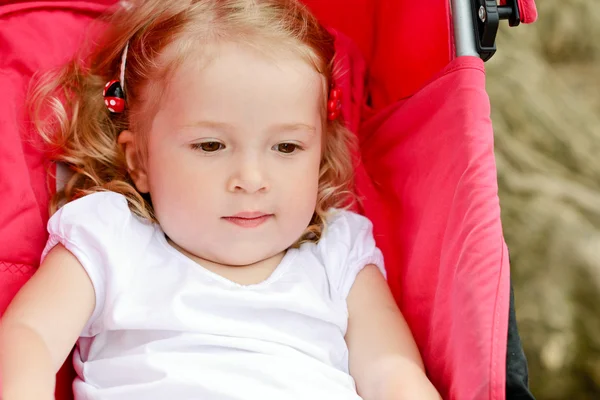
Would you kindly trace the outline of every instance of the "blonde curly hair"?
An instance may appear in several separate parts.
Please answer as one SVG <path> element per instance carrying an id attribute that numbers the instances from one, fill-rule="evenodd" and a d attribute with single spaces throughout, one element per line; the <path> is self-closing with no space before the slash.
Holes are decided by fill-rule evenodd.
<path id="1" fill-rule="evenodd" d="M 63 68 L 42 78 L 32 92 L 33 118 L 42 137 L 49 146 L 52 160 L 66 164 L 74 173 L 63 188 L 51 200 L 51 214 L 63 204 L 91 193 L 101 191 L 113 191 L 125 196 L 133 213 L 156 223 L 150 197 L 139 193 L 128 173 L 123 151 L 117 142 L 118 135 L 125 129 L 138 135 L 147 130 L 148 113 L 158 106 L 157 95 L 174 70 L 185 61 L 199 44 L 223 40 L 243 43 L 265 52 L 291 51 L 301 56 L 324 77 L 323 93 L 327 94 L 334 77 L 334 38 L 298 0 L 139 0 L 117 10 L 108 17 L 108 28 L 88 56 L 78 56 Z M 317 203 L 312 220 L 296 246 L 305 241 L 318 241 L 324 231 L 328 210 L 350 206 L 354 198 L 352 194 L 353 174 L 351 151 L 354 137 L 339 120 L 327 121 L 327 95 L 323 99 L 324 146 L 320 169 Z M 124 77 L 127 108 L 122 114 L 110 114 L 101 95 L 105 83 L 119 76 L 122 52 L 129 46 Z"/>

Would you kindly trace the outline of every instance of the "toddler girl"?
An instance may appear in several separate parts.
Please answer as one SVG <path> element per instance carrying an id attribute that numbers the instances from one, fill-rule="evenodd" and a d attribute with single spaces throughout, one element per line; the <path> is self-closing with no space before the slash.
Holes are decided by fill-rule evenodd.
<path id="1" fill-rule="evenodd" d="M 56 159 L 67 164 L 75 174 L 54 199 L 54 213 L 48 224 L 49 237 L 40 268 L 13 301 L 2 320 L 3 399 L 52 399 L 55 374 L 75 344 L 75 399 L 345 399 L 439 399 L 425 375 L 417 348 L 384 280 L 383 258 L 374 241 L 369 220 L 346 210 L 352 178 L 348 133 L 339 118 L 340 92 L 333 79 L 334 38 L 295 0 L 146 0 L 116 11 L 99 46 L 85 66 L 76 60 L 36 92 L 37 103 L 51 105 L 54 123 L 41 130 Z"/>

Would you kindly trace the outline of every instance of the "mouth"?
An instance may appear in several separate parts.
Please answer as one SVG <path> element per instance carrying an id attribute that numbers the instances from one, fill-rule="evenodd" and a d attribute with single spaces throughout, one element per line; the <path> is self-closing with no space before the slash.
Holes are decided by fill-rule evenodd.
<path id="1" fill-rule="evenodd" d="M 241 227 L 248 228 L 252 228 L 260 226 L 266 222 L 274 216 L 273 214 L 268 214 L 260 212 L 243 212 L 230 216 L 223 217 L 221 218 L 231 223 Z"/>

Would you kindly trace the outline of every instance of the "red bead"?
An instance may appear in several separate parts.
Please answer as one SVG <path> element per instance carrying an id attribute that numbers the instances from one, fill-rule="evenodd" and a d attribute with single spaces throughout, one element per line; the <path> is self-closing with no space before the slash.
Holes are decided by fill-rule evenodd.
<path id="1" fill-rule="evenodd" d="M 330 99 L 337 100 L 341 100 L 342 95 L 342 91 L 341 89 L 336 87 L 337 88 L 333 88 L 330 93 Z"/>
<path id="2" fill-rule="evenodd" d="M 339 109 L 337 110 L 333 110 L 328 112 L 328 119 L 332 121 L 336 119 L 337 119 L 340 114 L 340 110 Z"/>
<path id="3" fill-rule="evenodd" d="M 121 113 L 124 111 L 125 107 L 125 100 L 120 98 L 114 97 L 105 97 L 104 101 L 106 106 L 110 112 L 115 113 Z"/>
<path id="4" fill-rule="evenodd" d="M 327 109 L 328 107 L 328 111 L 334 111 L 337 107 L 337 101 L 333 99 L 330 99 L 328 102 Z"/>
<path id="5" fill-rule="evenodd" d="M 328 104 L 327 102 L 328 119 L 333 121 L 333 120 L 337 119 L 341 111 L 342 107 L 342 92 L 341 88 L 333 85 L 329 93 Z"/>

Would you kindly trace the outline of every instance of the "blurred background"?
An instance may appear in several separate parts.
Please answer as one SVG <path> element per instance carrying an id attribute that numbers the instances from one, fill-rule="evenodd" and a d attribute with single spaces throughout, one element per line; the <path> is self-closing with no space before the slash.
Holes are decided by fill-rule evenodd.
<path id="1" fill-rule="evenodd" d="M 489 93 L 492 105 L 492 118 L 495 128 L 500 197 L 505 235 L 511 253 L 511 267 L 519 329 L 529 364 L 531 389 L 538 400 L 575 400 L 600 399 L 600 2 L 596 0 L 537 0 L 539 19 L 534 25 L 502 30 L 497 40 L 498 52 L 487 64 Z"/>

